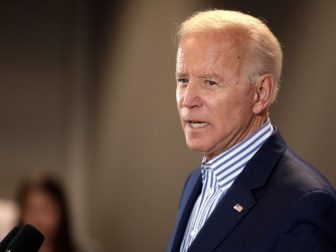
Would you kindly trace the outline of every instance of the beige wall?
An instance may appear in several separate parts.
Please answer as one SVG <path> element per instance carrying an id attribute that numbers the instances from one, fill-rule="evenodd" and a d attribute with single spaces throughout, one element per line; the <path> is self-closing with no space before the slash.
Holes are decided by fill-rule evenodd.
<path id="1" fill-rule="evenodd" d="M 5 29 L 0 61 L 0 159 L 1 163 L 0 198 L 13 198 L 19 179 L 37 169 L 54 172 L 63 179 L 69 196 L 77 234 L 82 239 L 86 239 L 87 235 L 101 241 L 109 251 L 163 251 L 174 221 L 179 197 L 186 176 L 201 160 L 201 156 L 186 149 L 176 110 L 174 71 L 176 47 L 174 40 L 176 25 L 196 10 L 216 5 L 198 1 L 125 1 L 117 7 L 100 2 L 100 12 L 92 8 L 94 1 L 85 3 L 78 1 L 69 2 L 64 0 L 53 4 L 37 1 L 25 6 L 18 4 L 0 8 L 8 14 L 1 16 Z M 304 2 L 292 15 L 286 14 L 286 8 L 292 8 L 289 4 L 279 11 L 285 18 L 269 19 L 269 25 L 282 24 L 279 35 L 285 51 L 285 67 L 279 99 L 272 109 L 272 119 L 293 149 L 318 168 L 336 185 L 336 156 L 333 144 L 336 138 L 335 127 L 336 90 L 334 69 L 336 65 L 336 32 L 334 28 L 336 4 L 333 0 L 321 2 L 315 1 Z M 222 1 L 221 6 L 228 2 L 232 6 L 238 2 L 246 9 L 245 1 Z M 259 10 L 269 13 L 278 11 L 274 9 L 264 10 L 260 3 Z"/>
<path id="2" fill-rule="evenodd" d="M 177 25 L 194 7 L 180 1 L 170 1 L 163 4 L 156 1 L 146 1 L 146 2 L 130 4 L 127 8 L 126 14 L 121 21 L 122 28 L 117 35 L 117 41 L 111 51 L 107 50 L 106 59 L 106 64 L 103 75 L 103 86 L 100 93 L 98 124 L 97 131 L 96 168 L 92 173 L 94 185 L 91 192 L 100 196 L 93 199 L 93 217 L 92 228 L 98 232 L 103 229 L 111 231 L 104 234 L 104 239 L 118 251 L 162 251 L 166 243 L 173 222 L 179 193 L 188 170 L 199 162 L 198 155 L 186 151 L 176 112 L 175 97 L 174 65 L 175 59 L 174 33 Z M 113 57 L 109 57 L 109 53 L 113 53 Z"/>
<path id="3" fill-rule="evenodd" d="M 298 12 L 294 23 L 288 26 L 288 35 L 285 47 L 286 51 L 284 73 L 281 90 L 278 100 L 273 109 L 273 114 L 276 121 L 291 147 L 308 161 L 317 167 L 327 176 L 334 185 L 336 185 L 336 151 L 334 144 L 336 137 L 336 131 L 334 130 L 336 125 L 336 77 L 335 73 L 336 65 L 336 31 L 333 27 L 333 23 L 336 19 L 333 13 L 336 9 L 336 1 L 327 1 L 322 4 L 316 1 L 309 1 L 308 4 L 301 8 Z"/>

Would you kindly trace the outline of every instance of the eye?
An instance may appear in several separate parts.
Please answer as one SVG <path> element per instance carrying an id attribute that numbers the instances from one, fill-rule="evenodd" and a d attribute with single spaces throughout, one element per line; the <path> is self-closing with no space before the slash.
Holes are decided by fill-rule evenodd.
<path id="1" fill-rule="evenodd" d="M 209 86 L 214 86 L 218 84 L 216 81 L 209 80 L 205 80 L 205 84 Z"/>
<path id="2" fill-rule="evenodd" d="M 189 81 L 187 78 L 178 78 L 177 81 L 178 84 L 183 85 L 187 85 Z"/>

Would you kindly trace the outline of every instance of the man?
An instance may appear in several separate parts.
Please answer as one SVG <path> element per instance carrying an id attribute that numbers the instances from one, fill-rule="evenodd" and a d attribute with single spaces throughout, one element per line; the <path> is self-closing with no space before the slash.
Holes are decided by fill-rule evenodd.
<path id="1" fill-rule="evenodd" d="M 323 252 L 336 251 L 336 197 L 335 190 L 320 173 L 293 153 L 287 146 L 279 132 L 271 123 L 268 112 L 270 105 L 276 98 L 282 66 L 282 51 L 278 41 L 266 25 L 258 19 L 239 12 L 218 10 L 197 13 L 181 25 L 178 34 L 179 43 L 176 68 L 177 90 L 176 94 L 179 113 L 188 148 L 204 154 L 202 165 L 191 174 L 186 182 L 180 202 L 176 223 L 167 251 L 196 252 L 218 251 L 233 252 L 238 251 L 247 252 L 252 251 L 259 252 L 270 251 L 281 252 L 296 251 Z"/>

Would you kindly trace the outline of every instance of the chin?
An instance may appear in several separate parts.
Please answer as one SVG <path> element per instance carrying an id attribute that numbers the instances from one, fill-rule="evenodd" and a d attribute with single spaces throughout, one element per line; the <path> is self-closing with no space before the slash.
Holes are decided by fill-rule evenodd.
<path id="1" fill-rule="evenodd" d="M 202 153 L 207 153 L 209 151 L 208 148 L 205 148 L 207 147 L 203 145 L 205 144 L 202 144 L 196 141 L 189 141 L 187 140 L 186 142 L 187 146 L 190 150 Z"/>

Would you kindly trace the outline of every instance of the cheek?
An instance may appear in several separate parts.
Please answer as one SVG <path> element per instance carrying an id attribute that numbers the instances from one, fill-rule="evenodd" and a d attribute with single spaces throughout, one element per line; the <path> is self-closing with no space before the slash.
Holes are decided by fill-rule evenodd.
<path id="1" fill-rule="evenodd" d="M 230 125 L 232 123 L 238 120 L 240 116 L 242 111 L 240 110 L 245 106 L 242 106 L 241 102 L 236 99 L 236 94 L 227 94 L 223 95 L 220 95 L 215 98 L 211 97 L 213 98 L 208 100 L 209 107 L 208 112 L 209 113 L 216 124 L 221 127 Z"/>
<path id="2" fill-rule="evenodd" d="M 178 87 L 176 90 L 176 100 L 178 109 L 182 108 L 181 107 L 182 102 L 183 98 L 183 95 L 180 89 Z"/>
<path id="3" fill-rule="evenodd" d="M 180 96 L 178 89 L 176 89 L 176 98 L 177 106 L 179 104 Z"/>
<path id="4" fill-rule="evenodd" d="M 41 229 L 41 230 L 47 237 L 52 238 L 56 233 L 59 227 L 60 217 L 57 213 L 47 213 L 45 214 L 40 216 L 40 219 L 38 224 Z"/>

